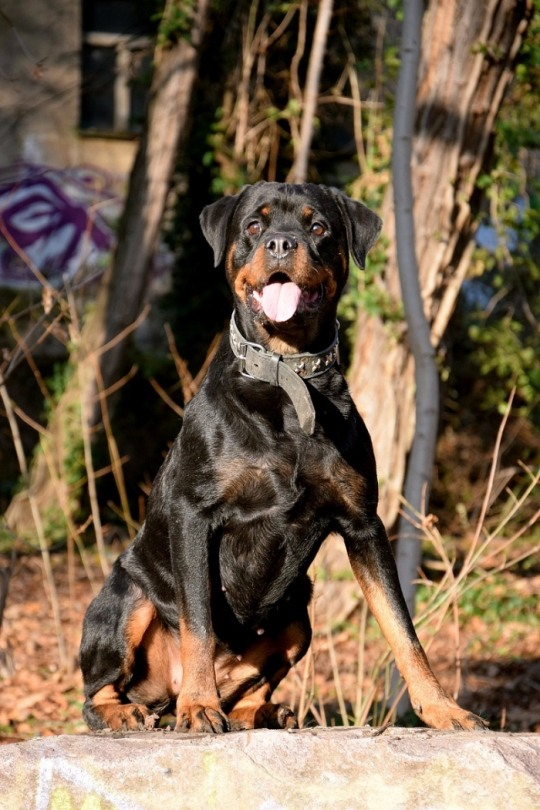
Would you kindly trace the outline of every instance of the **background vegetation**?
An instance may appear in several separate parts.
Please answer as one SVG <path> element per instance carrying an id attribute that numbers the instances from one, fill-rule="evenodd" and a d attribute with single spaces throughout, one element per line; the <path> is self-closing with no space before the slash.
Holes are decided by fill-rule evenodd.
<path id="1" fill-rule="evenodd" d="M 78 711 L 80 689 L 74 664 L 80 613 L 122 547 L 131 539 L 144 515 L 145 498 L 168 445 L 179 428 L 184 405 L 196 391 L 218 335 L 226 326 L 231 304 L 223 279 L 212 275 L 212 257 L 198 226 L 200 208 L 220 195 L 261 179 L 287 179 L 293 167 L 302 126 L 310 52 L 320 6 L 317 2 L 210 2 L 197 34 L 190 4 L 181 4 L 181 16 L 169 13 L 176 3 L 156 4 L 157 41 L 154 80 L 164 55 L 201 37 L 189 108 L 173 146 L 174 160 L 163 196 L 162 234 L 175 258 L 171 290 L 148 310 L 127 319 L 127 340 L 119 340 L 117 327 L 88 348 L 87 326 L 103 302 L 77 301 L 70 290 L 44 289 L 40 303 L 11 299 L 3 294 L 0 324 L 4 354 L 0 362 L 2 457 L 0 549 L 4 555 L 0 617 L 8 604 L 1 648 L 2 675 L 16 705 L 0 717 L 6 732 L 28 734 L 35 730 L 21 701 L 24 689 L 37 697 L 51 670 L 24 682 L 25 659 L 13 640 L 18 628 L 31 627 L 31 619 L 22 611 L 20 583 L 33 583 L 35 554 L 41 555 L 56 651 L 49 655 L 66 699 L 58 714 Z M 539 665 L 530 640 L 538 634 L 538 475 L 540 451 L 540 161 L 538 88 L 540 76 L 540 4 L 517 5 L 529 22 L 522 45 L 509 64 L 514 76 L 498 114 L 471 198 L 472 220 L 462 234 L 466 242 L 477 225 L 482 226 L 452 316 L 438 346 L 437 359 L 442 383 L 440 428 L 430 510 L 416 517 L 425 542 L 418 622 L 429 643 L 445 638 L 445 650 L 437 649 L 454 690 L 461 684 L 464 641 L 477 661 L 487 660 L 492 641 L 470 630 L 476 620 L 498 627 L 497 639 L 505 637 L 511 658 Z M 309 180 L 336 185 L 380 210 L 388 196 L 402 4 L 393 0 L 334 3 L 326 44 L 308 171 Z M 321 583 L 334 582 L 345 599 L 345 607 L 322 609 L 317 618 L 316 648 L 283 688 L 304 715 L 319 722 L 382 722 L 386 716 L 388 678 L 387 655 L 358 595 L 351 596 L 341 562 L 332 555 L 321 558 L 314 573 Z M 398 343 L 405 345 L 402 306 L 388 282 L 390 231 L 386 230 L 363 275 L 355 267 L 341 308 L 343 356 L 348 367 L 357 357 L 358 313 L 378 319 Z M 40 321 L 54 336 L 60 349 L 53 363 L 32 342 L 32 324 Z M 100 363 L 107 341 L 123 347 L 111 378 Z M 504 727 L 506 708 L 486 702 L 485 712 Z M 535 728 L 534 706 L 530 716 L 514 721 L 513 728 Z M 147 263 L 141 272 L 141 309 L 149 274 Z M 143 339 L 138 328 L 143 319 L 154 326 Z M 516 632 L 512 643 L 499 626 L 503 621 Z M 91 397 L 85 373 L 94 370 Z M 503 56 L 491 52 L 487 61 L 496 64 Z"/>

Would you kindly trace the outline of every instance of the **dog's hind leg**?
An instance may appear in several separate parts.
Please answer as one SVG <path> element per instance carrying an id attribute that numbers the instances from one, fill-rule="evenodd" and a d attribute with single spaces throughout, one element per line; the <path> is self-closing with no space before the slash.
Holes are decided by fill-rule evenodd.
<path id="1" fill-rule="evenodd" d="M 85 685 L 85 701 L 83 709 L 83 717 L 91 729 L 140 729 L 152 722 L 150 718 L 152 713 L 148 706 L 130 702 L 126 694 L 126 688 L 133 678 L 137 651 L 148 628 L 155 617 L 155 607 L 146 598 L 117 561 L 103 589 L 90 605 L 85 617 L 80 653 L 80 662 Z"/>

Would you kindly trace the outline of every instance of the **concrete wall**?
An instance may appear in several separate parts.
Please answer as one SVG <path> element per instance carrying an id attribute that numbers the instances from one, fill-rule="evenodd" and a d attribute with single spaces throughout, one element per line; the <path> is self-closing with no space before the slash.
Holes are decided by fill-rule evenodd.
<path id="1" fill-rule="evenodd" d="M 0 166 L 9 166 L 19 159 L 59 167 L 65 167 L 87 162 L 117 172 L 129 172 L 136 146 L 135 141 L 80 137 L 78 131 L 81 75 L 80 62 L 81 40 L 81 2 L 77 0 L 2 0 L 0 7 Z"/>

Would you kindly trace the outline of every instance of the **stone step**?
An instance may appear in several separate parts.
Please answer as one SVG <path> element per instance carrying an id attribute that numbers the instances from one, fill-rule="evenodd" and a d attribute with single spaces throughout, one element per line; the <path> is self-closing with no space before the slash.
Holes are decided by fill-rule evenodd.
<path id="1" fill-rule="evenodd" d="M 293 731 L 258 730 L 220 735 L 178 735 L 171 731 L 50 737 L 2 746 L 0 753 L 0 807 L 10 810 L 163 810 L 218 808 L 222 810 L 323 810 L 454 810 L 532 810 L 540 807 L 540 734 L 443 732 L 424 729 L 389 728 L 382 733 L 373 728 L 316 728 Z"/>

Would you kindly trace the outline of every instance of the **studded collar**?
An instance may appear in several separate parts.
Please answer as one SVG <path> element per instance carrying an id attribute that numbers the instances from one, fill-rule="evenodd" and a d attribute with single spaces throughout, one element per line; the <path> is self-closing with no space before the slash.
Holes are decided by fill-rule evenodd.
<path id="1" fill-rule="evenodd" d="M 269 351 L 260 345 L 246 340 L 238 328 L 234 311 L 230 323 L 230 343 L 233 353 L 241 362 L 241 374 L 283 388 L 289 396 L 297 412 L 302 429 L 309 435 L 313 434 L 315 427 L 315 410 L 307 387 L 303 381 L 322 375 L 332 368 L 338 361 L 338 323 L 333 343 L 320 353 L 302 353 L 283 355 Z"/>

